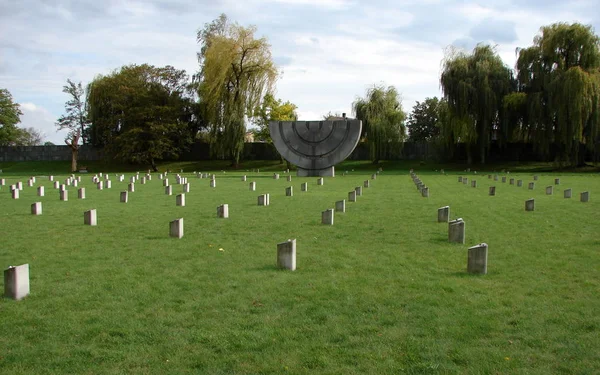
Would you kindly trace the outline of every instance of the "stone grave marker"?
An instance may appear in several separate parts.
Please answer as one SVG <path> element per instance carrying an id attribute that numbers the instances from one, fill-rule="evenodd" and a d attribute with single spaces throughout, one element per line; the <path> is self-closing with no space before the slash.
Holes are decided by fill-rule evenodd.
<path id="1" fill-rule="evenodd" d="M 256 182 L 252 181 L 253 182 L 250 182 L 249 186 L 249 190 L 251 191 L 255 191 L 256 189 Z"/>
<path id="2" fill-rule="evenodd" d="M 59 193 L 59 197 L 61 201 L 68 201 L 68 191 L 66 190 L 60 190 Z"/>
<path id="3" fill-rule="evenodd" d="M 128 192 L 135 192 L 135 183 L 129 183 L 128 186 Z"/>
<path id="4" fill-rule="evenodd" d="M 185 205 L 185 194 L 181 193 L 183 194 L 178 194 L 176 197 L 176 206 L 179 206 L 184 207 Z"/>
<path id="5" fill-rule="evenodd" d="M 96 209 L 90 209 L 92 210 L 85 211 L 84 214 L 84 225 L 95 226 L 97 225 L 97 213 Z"/>
<path id="6" fill-rule="evenodd" d="M 18 183 L 17 181 L 17 186 L 18 190 L 21 190 L 22 192 L 23 188 L 23 182 L 19 181 Z"/>
<path id="7" fill-rule="evenodd" d="M 534 182 L 530 182 L 528 185 L 528 189 L 531 190 L 533 190 L 535 188 L 535 184 Z"/>
<path id="8" fill-rule="evenodd" d="M 546 189 L 546 195 L 553 195 L 553 186 L 549 185 L 551 186 L 547 186 Z"/>
<path id="9" fill-rule="evenodd" d="M 263 194 L 258 196 L 258 206 L 268 206 L 270 203 L 269 194 Z"/>
<path id="10" fill-rule="evenodd" d="M 534 211 L 535 206 L 535 202 L 534 198 L 532 198 L 525 201 L 525 210 L 528 211 Z"/>
<path id="11" fill-rule="evenodd" d="M 120 194 L 120 202 L 123 203 L 127 203 L 128 201 L 128 191 L 122 191 Z"/>
<path id="12" fill-rule="evenodd" d="M 443 222 L 447 223 L 449 220 L 450 207 L 448 206 L 443 206 L 445 207 L 438 208 L 438 222 Z"/>
<path id="13" fill-rule="evenodd" d="M 467 272 L 474 274 L 487 274 L 487 264 L 488 246 L 486 243 L 482 243 L 469 248 L 468 251 Z"/>
<path id="14" fill-rule="evenodd" d="M 301 190 L 302 192 L 306 192 L 308 189 L 308 184 L 309 183 L 305 182 L 301 184 Z"/>
<path id="15" fill-rule="evenodd" d="M 498 175 L 494 175 L 493 178 L 494 181 L 498 181 Z"/>
<path id="16" fill-rule="evenodd" d="M 369 188 L 370 186 L 370 180 L 365 180 L 363 184 L 364 189 L 365 188 Z"/>
<path id="17" fill-rule="evenodd" d="M 422 197 L 429 197 L 429 188 L 425 186 L 424 186 L 421 191 Z"/>
<path id="18" fill-rule="evenodd" d="M 182 238 L 184 233 L 184 223 L 183 218 L 179 218 L 170 222 L 170 237 Z"/>
<path id="19" fill-rule="evenodd" d="M 190 191 L 190 185 L 189 183 L 185 183 L 183 186 L 183 192 L 185 193 L 189 193 Z"/>
<path id="20" fill-rule="evenodd" d="M 220 218 L 229 218 L 229 215 L 228 204 L 223 204 L 217 207 L 217 217 Z"/>
<path id="21" fill-rule="evenodd" d="M 164 178 L 166 179 L 163 179 L 163 186 L 169 186 L 169 182 L 168 178 Z"/>
<path id="22" fill-rule="evenodd" d="M 555 177 L 554 182 L 555 185 L 559 185 L 560 183 L 560 178 L 556 178 Z"/>
<path id="23" fill-rule="evenodd" d="M 570 189 L 565 189 L 564 192 L 564 198 L 571 198 L 572 194 L 572 189 L 568 188 Z"/>
<path id="24" fill-rule="evenodd" d="M 501 183 L 506 183 L 507 177 L 506 176 L 502 176 L 501 181 L 503 182 Z"/>
<path id="25" fill-rule="evenodd" d="M 33 187 L 34 183 L 32 180 L 28 180 L 28 185 L 29 187 Z"/>
<path id="26" fill-rule="evenodd" d="M 289 197 L 293 196 L 293 187 L 291 186 L 287 187 L 286 186 L 285 193 L 286 191 L 286 196 L 291 196 Z"/>
<path id="27" fill-rule="evenodd" d="M 489 195 L 491 196 L 495 196 L 496 194 L 496 187 L 494 186 L 490 186 L 489 189 Z"/>
<path id="28" fill-rule="evenodd" d="M 521 180 L 517 180 L 517 187 L 522 187 L 523 183 L 523 181 Z"/>
<path id="29" fill-rule="evenodd" d="M 165 194 L 170 196 L 171 194 L 172 196 L 172 186 L 165 186 Z"/>
<path id="30" fill-rule="evenodd" d="M 37 195 L 41 197 L 45 196 L 45 187 L 43 186 L 39 186 L 37 189 Z"/>
<path id="31" fill-rule="evenodd" d="M 471 180 L 471 187 L 476 188 L 477 186 L 477 181 L 475 180 Z"/>
<path id="32" fill-rule="evenodd" d="M 348 193 L 348 201 L 351 202 L 356 202 L 357 198 L 357 194 L 356 190 L 354 190 Z"/>
<path id="33" fill-rule="evenodd" d="M 458 176 L 458 181 L 460 184 L 463 180 L 463 177 L 462 176 Z"/>
<path id="34" fill-rule="evenodd" d="M 292 176 L 291 175 L 287 175 L 287 182 L 291 182 L 292 180 Z"/>
<path id="35" fill-rule="evenodd" d="M 274 173 L 273 175 L 273 179 L 277 180 L 281 177 L 280 176 L 278 173 Z"/>
<path id="36" fill-rule="evenodd" d="M 241 181 L 244 182 L 248 181 L 247 180 L 247 176 L 245 175 L 244 175 L 241 177 Z"/>
<path id="37" fill-rule="evenodd" d="M 468 184 L 468 178 L 467 177 L 463 177 L 463 184 L 466 185 Z"/>
<path id="38" fill-rule="evenodd" d="M 362 187 L 360 186 L 356 187 L 355 186 L 356 195 L 358 196 L 362 196 Z"/>
<path id="39" fill-rule="evenodd" d="M 537 181 L 538 180 L 538 176 L 536 175 L 534 175 L 533 178 L 534 181 Z"/>
<path id="40" fill-rule="evenodd" d="M 510 178 L 509 180 L 509 184 L 512 185 L 516 184 L 515 183 L 515 179 L 514 178 Z"/>
<path id="41" fill-rule="evenodd" d="M 338 212 L 345 212 L 346 208 L 346 202 L 345 200 L 335 201 L 335 210 Z"/>
<path id="42" fill-rule="evenodd" d="M 464 244 L 465 242 L 465 222 L 461 219 L 463 218 L 459 218 L 455 220 L 449 221 L 448 226 L 448 242 L 454 242 Z"/>
<path id="43" fill-rule="evenodd" d="M 34 215 L 42 215 L 42 202 L 36 202 L 31 205 L 31 214 Z"/>
<path id="44" fill-rule="evenodd" d="M 86 188 L 82 187 L 78 189 L 78 199 L 85 199 L 85 189 Z"/>
<path id="45" fill-rule="evenodd" d="M 103 190 L 104 185 L 103 181 L 99 181 L 97 184 L 97 189 L 99 190 Z"/>
<path id="46" fill-rule="evenodd" d="M 216 188 L 216 181 L 213 177 L 213 179 L 210 180 L 210 187 L 212 188 Z M 214 175 L 212 176 L 214 177 Z"/>
<path id="47" fill-rule="evenodd" d="M 290 239 L 285 242 L 277 244 L 277 267 L 287 269 L 292 271 L 296 270 L 296 239 Z"/>
<path id="48" fill-rule="evenodd" d="M 49 181 L 54 181 L 54 176 L 50 175 L 49 177 Z"/>
<path id="49" fill-rule="evenodd" d="M 321 177 L 317 179 L 317 185 L 322 186 L 324 183 L 324 179 Z"/>
<path id="50" fill-rule="evenodd" d="M 580 193 L 580 201 L 583 202 L 589 202 L 589 192 L 587 191 L 585 191 Z"/>
<path id="51" fill-rule="evenodd" d="M 30 294 L 29 265 L 29 263 L 17 266 L 11 266 L 4 271 L 4 296 L 11 299 L 20 300 Z"/>
<path id="52" fill-rule="evenodd" d="M 322 224 L 327 225 L 333 225 L 334 223 L 334 209 L 328 209 L 322 212 Z"/>

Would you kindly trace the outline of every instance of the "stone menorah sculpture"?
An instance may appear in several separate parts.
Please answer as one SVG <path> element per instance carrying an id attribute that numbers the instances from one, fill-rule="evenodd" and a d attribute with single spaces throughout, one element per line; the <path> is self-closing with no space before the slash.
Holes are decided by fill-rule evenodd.
<path id="1" fill-rule="evenodd" d="M 271 137 L 276 148 L 283 158 L 298 167 L 297 176 L 335 176 L 334 165 L 344 161 L 352 152 L 358 143 L 361 134 L 362 124 L 361 120 L 353 120 L 343 119 L 331 121 L 270 121 L 269 126 Z"/>

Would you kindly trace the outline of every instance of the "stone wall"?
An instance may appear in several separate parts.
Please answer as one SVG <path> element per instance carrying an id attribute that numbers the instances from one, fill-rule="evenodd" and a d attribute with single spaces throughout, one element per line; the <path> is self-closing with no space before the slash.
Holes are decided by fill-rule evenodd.
<path id="1" fill-rule="evenodd" d="M 56 145 L 52 146 L 0 146 L 0 162 L 36 161 L 71 161 L 71 151 L 69 147 L 65 145 Z M 80 146 L 78 161 L 94 161 L 102 159 L 103 154 L 101 149 L 96 149 L 90 146 Z"/>

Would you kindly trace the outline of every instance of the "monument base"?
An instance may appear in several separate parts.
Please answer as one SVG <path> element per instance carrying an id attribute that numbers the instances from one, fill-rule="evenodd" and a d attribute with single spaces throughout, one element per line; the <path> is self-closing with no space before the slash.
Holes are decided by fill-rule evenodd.
<path id="1" fill-rule="evenodd" d="M 333 166 L 325 169 L 309 169 L 297 168 L 297 176 L 300 177 L 335 177 L 335 166 L 334 168 Z"/>

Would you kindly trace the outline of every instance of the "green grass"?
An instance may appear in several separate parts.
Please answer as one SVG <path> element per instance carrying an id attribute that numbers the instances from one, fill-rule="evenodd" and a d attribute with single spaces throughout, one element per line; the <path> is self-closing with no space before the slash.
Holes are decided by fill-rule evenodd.
<path id="1" fill-rule="evenodd" d="M 31 295 L 19 302 L 0 298 L 0 373 L 5 374 L 157 374 L 161 373 L 234 374 L 596 374 L 600 372 L 600 259 L 598 251 L 600 247 L 600 175 L 541 172 L 534 191 L 526 189 L 533 173 L 510 173 L 510 177 L 525 179 L 523 188 L 487 179 L 488 172 L 477 173 L 478 189 L 457 182 L 458 172 L 435 173 L 436 166 L 413 166 L 430 190 L 430 198 L 421 198 L 402 164 L 384 164 L 384 171 L 345 213 L 336 213 L 334 226 L 320 225 L 321 213 L 369 177 L 375 167 L 363 162 L 348 162 L 338 169 L 338 176 L 317 187 L 316 178 L 293 177 L 294 197 L 285 197 L 286 179 L 272 180 L 270 171 L 282 168 L 276 162 L 261 167 L 261 174 L 239 171 L 220 172 L 225 164 L 213 165 L 218 186 L 211 190 L 208 179 L 195 179 L 187 168 L 191 189 L 185 207 L 175 207 L 175 196 L 166 196 L 157 175 L 146 185 L 137 184 L 128 204 L 119 203 L 119 193 L 127 187 L 112 174 L 113 188 L 100 191 L 91 183 L 91 174 L 82 176 L 88 199 L 79 200 L 72 186 L 68 202 L 61 202 L 48 179 L 39 177 L 35 186 L 46 185 L 46 197 L 36 197 L 35 189 L 25 186 L 19 200 L 12 200 L 7 186 L 0 188 L 0 267 L 30 263 Z M 438 207 L 450 205 L 452 218 L 462 217 L 466 223 L 466 245 L 447 243 L 447 225 L 436 223 Z M 467 248 L 481 242 L 489 244 L 488 276 L 466 274 Z M 276 243 L 297 238 L 297 270 L 293 272 L 276 269 Z M 2 164 L 9 183 L 26 179 L 42 170 L 18 173 L 25 166 Z M 168 221 L 183 216 L 186 231 L 182 239 L 168 238 Z M 83 226 L 83 211 L 97 208 L 98 227 Z M 216 219 L 216 206 L 229 203 L 230 219 Z M 562 179 L 552 196 L 545 195 L 544 189 L 556 176 Z M 30 204 L 43 201 L 43 216 L 30 216 Z M 257 207 L 257 195 L 271 193 L 270 207 Z M 535 197 L 536 211 L 524 212 L 524 200 Z M 579 192 L 590 190 L 591 202 L 579 203 Z M 564 188 L 573 188 L 573 199 L 563 199 Z M 488 185 L 497 185 L 496 197 L 488 197 Z M 300 183 L 309 181 L 309 192 L 300 193 Z M 257 181 L 257 192 L 248 191 L 249 181 Z M 181 185 L 174 185 L 174 194 L 183 191 Z M 248 182 L 239 181 L 243 173 L 248 173 Z M 169 168 L 187 165 L 174 163 Z"/>

